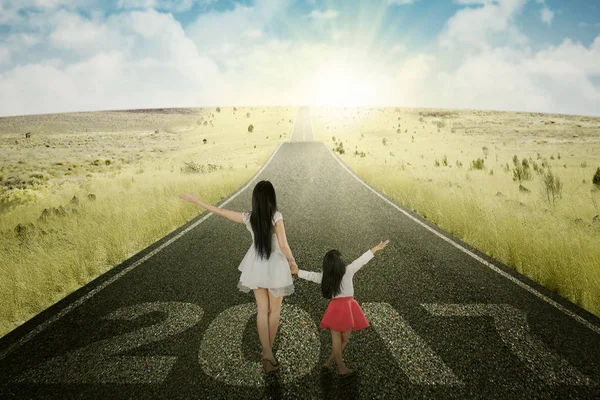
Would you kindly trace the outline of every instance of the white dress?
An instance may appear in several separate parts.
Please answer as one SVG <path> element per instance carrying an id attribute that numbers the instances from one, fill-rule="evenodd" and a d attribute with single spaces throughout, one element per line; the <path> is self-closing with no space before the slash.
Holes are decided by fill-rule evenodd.
<path id="1" fill-rule="evenodd" d="M 262 288 L 267 288 L 275 297 L 291 295 L 294 291 L 293 281 L 288 262 L 281 250 L 275 232 L 272 236 L 271 254 L 269 259 L 261 258 L 256 251 L 254 243 L 254 234 L 251 225 L 249 212 L 243 212 L 243 220 L 252 238 L 252 244 L 241 262 L 239 268 L 241 272 L 240 280 L 237 287 L 244 292 L 248 292 L 253 289 Z M 283 218 L 280 212 L 276 212 L 273 218 L 273 226 L 279 220 Z"/>

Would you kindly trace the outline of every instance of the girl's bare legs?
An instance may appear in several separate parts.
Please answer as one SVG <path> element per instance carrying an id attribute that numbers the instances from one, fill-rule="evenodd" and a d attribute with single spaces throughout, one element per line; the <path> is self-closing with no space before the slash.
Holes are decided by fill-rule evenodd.
<path id="1" fill-rule="evenodd" d="M 342 359 L 342 336 L 350 331 L 343 332 L 331 330 L 332 340 L 332 354 L 335 361 L 337 365 L 338 370 L 338 374 L 346 374 L 352 372 L 352 370 L 348 369 L 345 365 Z"/>
<path id="2" fill-rule="evenodd" d="M 349 340 L 352 330 L 347 330 L 349 331 L 341 332 L 341 352 L 343 352 Z M 332 363 L 333 362 L 335 357 L 333 351 L 332 352 L 330 356 L 327 360 L 324 365 L 325 367 L 330 368 Z"/>
<path id="3" fill-rule="evenodd" d="M 260 289 L 254 289 L 254 293 L 257 305 L 257 328 L 262 349 L 262 358 L 271 361 L 275 364 L 275 359 L 272 352 L 269 331 L 269 298 L 268 289 L 258 288 Z"/>
<path id="4" fill-rule="evenodd" d="M 283 296 L 278 296 L 280 297 L 273 296 L 271 292 L 267 290 L 269 299 L 269 315 L 268 317 L 269 335 L 271 350 L 278 330 L 280 319 L 281 308 L 282 304 Z"/>
<path id="5" fill-rule="evenodd" d="M 342 337 L 341 338 L 341 352 L 343 353 L 344 350 L 349 340 L 351 332 L 353 331 L 349 330 L 348 331 L 342 332 L 341 333 Z M 325 367 L 330 368 L 335 358 L 333 351 L 332 352 L 330 356 L 327 360 L 324 365 Z"/>

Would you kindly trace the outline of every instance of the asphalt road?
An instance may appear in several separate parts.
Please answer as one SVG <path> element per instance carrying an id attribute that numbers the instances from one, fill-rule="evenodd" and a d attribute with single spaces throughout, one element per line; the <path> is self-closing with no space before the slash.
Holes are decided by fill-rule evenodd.
<path id="1" fill-rule="evenodd" d="M 205 213 L 0 339 L 0 398 L 94 399 L 265 398 L 426 398 L 541 399 L 600 398 L 600 320 L 432 226 L 429 222 L 394 204 L 355 178 L 322 143 L 304 141 L 313 139 L 308 109 L 301 109 L 290 143 L 283 143 L 255 179 L 269 179 L 275 186 L 290 245 L 301 268 L 318 271 L 324 252 L 337 247 L 349 263 L 382 239 L 391 239 L 391 243 L 354 277 L 355 297 L 361 304 L 373 326 L 353 334 L 344 355 L 348 367 L 360 369 L 357 377 L 340 379 L 334 374 L 321 373 L 320 366 L 330 352 L 330 335 L 317 327 L 327 304 L 315 283 L 296 279 L 296 292 L 284 301 L 281 330 L 275 346 L 283 368 L 278 376 L 263 377 L 260 364 L 260 348 L 255 327 L 255 307 L 252 295 L 237 291 L 238 265 L 252 241 L 244 226 Z M 225 209 L 250 210 L 252 183 L 225 200 Z"/>

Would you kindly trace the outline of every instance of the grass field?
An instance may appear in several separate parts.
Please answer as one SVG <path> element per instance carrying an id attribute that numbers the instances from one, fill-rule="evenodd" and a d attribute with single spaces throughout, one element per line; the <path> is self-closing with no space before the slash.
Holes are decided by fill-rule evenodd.
<path id="1" fill-rule="evenodd" d="M 591 181 L 600 165 L 600 118 L 542 114 L 455 110 L 371 108 L 319 108 L 311 110 L 316 138 L 340 153 L 342 159 L 368 183 L 478 249 L 524 274 L 600 317 L 600 189 Z"/>
<path id="2" fill-rule="evenodd" d="M 255 174 L 280 142 L 289 140 L 297 110 L 293 108 L 228 108 L 141 110 L 60 114 L 0 118 L 0 288 L 0 337 L 58 300 L 182 225 L 203 210 L 177 198 L 178 193 L 194 192 L 212 204 L 230 194 Z M 248 132 L 250 123 L 254 129 Z"/>

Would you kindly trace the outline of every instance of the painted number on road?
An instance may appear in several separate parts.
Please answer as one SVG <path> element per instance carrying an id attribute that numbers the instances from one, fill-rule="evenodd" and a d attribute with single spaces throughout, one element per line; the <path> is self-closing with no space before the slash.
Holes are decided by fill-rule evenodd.
<path id="1" fill-rule="evenodd" d="M 144 303 L 118 309 L 104 318 L 112 320 L 134 320 L 143 315 L 154 312 L 165 313 L 165 318 L 157 324 L 139 329 L 135 331 L 111 338 L 95 342 L 61 356 L 55 357 L 20 376 L 15 380 L 22 382 L 51 383 L 159 383 L 165 380 L 177 359 L 177 356 L 124 356 L 120 354 L 150 343 L 157 342 L 182 332 L 199 322 L 204 314 L 202 308 L 195 304 L 175 302 L 158 302 L 154 303 Z"/>
<path id="2" fill-rule="evenodd" d="M 488 316 L 493 318 L 496 329 L 501 339 L 518 358 L 543 381 L 548 384 L 589 385 L 593 382 L 565 360 L 546 347 L 543 342 L 531 335 L 526 313 L 510 305 L 504 304 L 421 304 L 433 316 L 450 317 L 475 317 Z"/>
<path id="3" fill-rule="evenodd" d="M 388 347 L 398 365 L 404 372 L 412 384 L 427 385 L 463 385 L 462 381 L 457 378 L 452 371 L 434 352 L 424 340 L 420 338 L 407 322 L 389 303 L 364 303 L 363 308 L 371 324 Z"/>
<path id="4" fill-rule="evenodd" d="M 231 385 L 258 387 L 264 385 L 264 375 L 262 371 L 262 364 L 259 360 L 253 361 L 248 360 L 244 357 L 242 349 L 242 339 L 244 330 L 251 318 L 257 311 L 255 303 L 249 303 L 234 306 L 219 314 L 206 330 L 199 352 L 199 362 L 204 372 L 218 381 Z M 320 342 L 317 327 L 308 313 L 300 308 L 292 305 L 282 305 L 280 330 L 278 334 L 280 342 L 276 356 L 282 364 L 282 369 L 280 375 L 283 383 L 290 383 L 309 373 L 318 361 L 320 350 Z"/>

